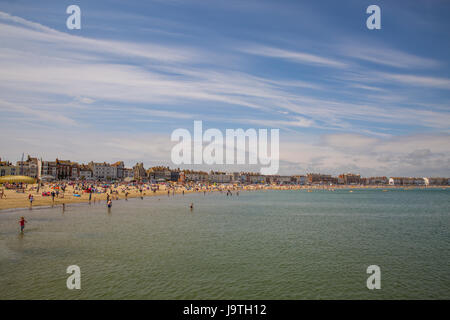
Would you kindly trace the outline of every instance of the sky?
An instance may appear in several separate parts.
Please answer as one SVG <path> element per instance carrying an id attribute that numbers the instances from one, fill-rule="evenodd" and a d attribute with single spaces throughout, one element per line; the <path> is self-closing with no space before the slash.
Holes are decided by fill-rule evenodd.
<path id="1" fill-rule="evenodd" d="M 324 1 L 211 0 L 105 1 L 43 1 L 1 0 L 0 8 L 0 158 L 16 163 L 24 153 L 50 160 L 57 158 L 86 163 L 92 160 L 112 162 L 123 160 L 128 167 L 142 161 L 145 166 L 167 165 L 172 167 L 170 134 L 177 128 L 185 128 L 193 132 L 193 120 L 202 120 L 204 129 L 271 128 L 280 129 L 280 174 L 304 174 L 310 172 L 336 174 L 351 172 L 367 176 L 450 176 L 450 2 L 437 0 L 421 1 L 368 1 L 360 0 Z M 373 3 L 381 7 L 381 30 L 368 30 L 366 8 Z M 68 30 L 66 8 L 74 3 L 81 8 L 81 30 Z M 219 169 L 223 170 L 252 169 L 221 166 L 202 166 L 197 169 Z"/>

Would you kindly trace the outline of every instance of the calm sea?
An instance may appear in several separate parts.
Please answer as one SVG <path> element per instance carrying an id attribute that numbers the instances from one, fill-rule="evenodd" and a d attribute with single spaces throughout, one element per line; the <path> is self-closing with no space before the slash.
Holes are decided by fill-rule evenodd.
<path id="1" fill-rule="evenodd" d="M 109 213 L 105 204 L 67 206 L 64 213 L 61 208 L 53 208 L 0 212 L 0 299 L 431 299 L 450 299 L 450 190 L 383 190 L 291 191 L 267 191 L 245 192 L 229 197 L 224 193 L 180 195 L 115 201 Z M 68 290 L 66 285 L 68 265 L 78 265 L 81 270 L 81 290 Z M 368 290 L 366 269 L 369 265 L 378 265 L 381 269 L 381 290 Z M 25 235 L 19 235 L 19 218 L 23 215 L 28 220 Z M 189 210 L 190 202 L 194 202 L 194 211 Z"/>

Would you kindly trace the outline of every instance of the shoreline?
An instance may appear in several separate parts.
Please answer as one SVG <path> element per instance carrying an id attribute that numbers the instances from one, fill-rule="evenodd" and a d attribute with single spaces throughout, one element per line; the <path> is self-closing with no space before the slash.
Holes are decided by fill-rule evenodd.
<path id="1" fill-rule="evenodd" d="M 154 192 L 150 190 L 143 190 L 142 194 L 136 188 L 124 190 L 122 185 L 112 189 L 118 194 L 113 194 L 112 201 L 121 200 L 128 198 L 135 198 L 157 196 L 162 196 L 167 197 L 169 192 L 169 196 L 180 195 L 193 193 L 201 193 L 205 192 L 210 193 L 230 190 L 234 192 L 238 191 L 277 190 L 305 190 L 309 192 L 315 191 L 330 191 L 350 189 L 351 190 L 382 189 L 387 191 L 391 190 L 430 189 L 448 189 L 450 186 L 353 186 L 349 185 L 329 186 L 275 186 L 248 185 L 236 187 L 207 189 L 194 190 L 194 188 L 188 189 L 184 186 L 177 186 L 173 194 L 174 188 L 168 189 L 164 185 L 164 188 Z M 67 191 L 60 197 L 55 197 L 54 202 L 50 196 L 45 197 L 33 190 L 27 190 L 23 193 L 19 193 L 14 190 L 5 190 L 6 198 L 0 199 L 0 213 L 12 212 L 16 209 L 21 210 L 36 208 L 45 208 L 62 207 L 63 205 L 78 204 L 85 204 L 103 202 L 106 204 L 107 192 L 97 193 L 93 193 L 91 201 L 89 201 L 89 194 L 82 192 L 79 197 L 74 196 L 72 192 Z M 34 198 L 32 208 L 30 208 L 30 203 L 28 199 L 28 194 L 32 194 Z M 41 189 L 42 192 L 51 190 L 48 186 Z M 124 195 L 127 191 L 127 196 Z"/>

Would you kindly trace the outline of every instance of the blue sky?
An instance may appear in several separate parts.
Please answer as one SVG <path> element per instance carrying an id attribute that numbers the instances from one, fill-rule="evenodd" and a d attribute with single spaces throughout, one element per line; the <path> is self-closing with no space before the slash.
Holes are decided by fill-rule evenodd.
<path id="1" fill-rule="evenodd" d="M 6 1 L 0 2 L 0 112 L 2 120 L 0 146 L 0 157 L 16 162 L 23 152 L 49 159 L 57 157 L 82 162 L 124 160 L 128 166 L 142 160 L 147 166 L 158 164 L 170 165 L 170 133 L 178 127 L 192 130 L 193 120 L 203 120 L 204 128 L 280 128 L 281 174 L 323 172 L 336 174 L 348 171 L 369 175 L 409 175 L 413 176 L 450 175 L 450 79 L 449 75 L 450 37 L 450 3 L 442 1 L 238 1 L 160 0 L 154 1 Z M 367 30 L 365 10 L 371 3 L 381 6 L 381 30 Z M 82 30 L 68 30 L 66 9 L 71 3 L 81 6 Z"/>

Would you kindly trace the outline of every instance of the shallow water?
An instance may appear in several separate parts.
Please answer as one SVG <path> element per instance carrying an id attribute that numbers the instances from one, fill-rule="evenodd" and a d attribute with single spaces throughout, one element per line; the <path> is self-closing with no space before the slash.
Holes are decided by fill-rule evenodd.
<path id="1" fill-rule="evenodd" d="M 61 207 L 0 212 L 0 299 L 279 299 L 450 299 L 450 199 L 448 190 L 355 190 L 351 193 L 347 190 L 325 191 L 269 191 L 241 192 L 239 196 L 226 197 L 225 193 L 166 196 L 114 201 L 110 213 L 104 204 L 68 206 L 63 214 Z M 373 264 L 381 267 L 381 290 L 368 290 L 366 286 L 366 267 Z M 66 267 L 77 264 L 81 269 L 81 290 L 68 290 L 66 286 Z M 18 220 L 23 214 L 29 222 L 22 237 L 19 233 Z M 195 205 L 194 211 L 188 210 L 191 202 Z"/>

